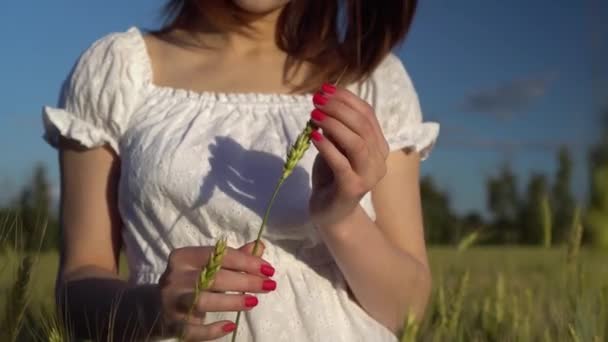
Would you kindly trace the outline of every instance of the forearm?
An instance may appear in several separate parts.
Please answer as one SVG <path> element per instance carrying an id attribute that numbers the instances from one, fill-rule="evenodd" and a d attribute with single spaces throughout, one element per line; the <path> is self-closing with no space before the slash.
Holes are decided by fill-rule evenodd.
<path id="1" fill-rule="evenodd" d="M 370 315 L 392 330 L 397 331 L 401 327 L 406 316 L 411 312 L 420 318 L 424 312 L 430 290 L 430 272 L 426 266 L 388 240 L 380 229 L 369 217 L 359 205 L 356 210 L 346 219 L 330 226 L 320 227 L 321 234 L 344 276 L 358 302 Z"/>
<path id="2" fill-rule="evenodd" d="M 153 285 L 141 286 L 130 286 L 110 272 L 92 267 L 88 267 L 57 284 L 57 301 L 61 316 L 67 318 L 67 325 L 77 338 L 88 338 L 96 340 L 130 341 L 134 339 L 137 340 L 161 334 L 157 316 L 160 311 L 160 306 L 157 286 Z"/>

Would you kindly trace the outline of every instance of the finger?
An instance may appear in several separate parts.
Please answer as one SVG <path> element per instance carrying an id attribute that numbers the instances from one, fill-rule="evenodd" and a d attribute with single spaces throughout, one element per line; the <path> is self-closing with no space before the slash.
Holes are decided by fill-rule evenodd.
<path id="1" fill-rule="evenodd" d="M 327 84 L 323 84 L 321 89 L 322 93 L 328 97 L 333 97 L 343 102 L 354 110 L 361 113 L 368 114 L 372 114 L 373 112 L 371 105 L 355 94 L 344 88 L 338 88 L 330 84 L 325 83 Z"/>
<path id="2" fill-rule="evenodd" d="M 275 270 L 268 262 L 260 258 L 233 248 L 227 246 L 225 255 L 222 264 L 222 268 L 226 268 L 254 274 L 266 275 L 270 269 Z M 191 271 L 195 270 L 200 271 L 206 264 L 212 251 L 212 247 L 184 247 L 173 251 L 170 257 L 170 267 L 175 270 L 178 269 L 180 270 Z"/>
<path id="3" fill-rule="evenodd" d="M 225 312 L 250 310 L 258 305 L 258 298 L 252 295 L 246 294 L 231 294 L 219 293 L 207 291 L 202 291 L 194 304 L 195 297 L 194 293 L 183 294 L 177 299 L 176 308 L 178 312 L 187 314 L 192 308 L 192 316 L 201 318 L 204 317 L 206 312 Z"/>
<path id="4" fill-rule="evenodd" d="M 189 270 L 196 269 L 200 269 L 205 266 L 213 250 L 212 247 L 207 246 L 203 247 L 191 246 L 176 249 L 172 251 L 169 257 L 169 267 L 175 270 L 178 269 L 184 269 Z"/>
<path id="5" fill-rule="evenodd" d="M 186 322 L 183 327 L 184 331 L 184 341 L 208 341 L 218 339 L 222 337 L 227 335 L 232 332 L 236 329 L 236 325 L 232 321 L 224 320 L 204 325 L 192 324 L 190 322 Z"/>
<path id="6" fill-rule="evenodd" d="M 244 245 L 237 250 L 239 250 L 251 255 L 254 255 L 253 251 L 255 244 L 255 240 Z M 255 254 L 255 256 L 261 257 L 262 256 L 265 249 L 265 247 L 264 243 L 260 240 L 258 244 L 257 250 Z"/>
<path id="7" fill-rule="evenodd" d="M 341 153 L 335 145 L 320 132 L 315 130 L 310 133 L 311 141 L 334 174 L 336 180 L 342 183 L 347 182 L 354 173 L 349 161 L 344 154 Z"/>
<path id="8" fill-rule="evenodd" d="M 328 99 L 327 104 L 328 106 L 332 102 L 338 102 L 344 104 L 344 105 L 360 115 L 359 119 L 363 119 L 367 123 L 359 123 L 367 130 L 369 130 L 368 134 L 370 138 L 373 137 L 378 145 L 382 149 L 386 149 L 387 151 L 381 151 L 388 154 L 388 146 L 374 110 L 372 106 L 355 94 L 344 88 L 338 88 L 332 93 L 327 92 L 327 85 L 323 85 L 323 95 Z M 357 132 L 360 132 L 353 127 L 351 128 Z M 319 109 L 320 105 L 315 104 Z"/>
<path id="9" fill-rule="evenodd" d="M 276 289 L 277 283 L 273 280 L 266 277 L 259 276 L 227 270 L 221 270 L 217 273 L 216 278 L 211 287 L 211 291 L 218 291 L 223 292 L 228 291 L 256 293 L 264 293 L 272 291 Z"/>
<path id="10" fill-rule="evenodd" d="M 198 312 L 221 312 L 244 311 L 250 310 L 259 304 L 258 298 L 252 295 L 215 293 L 213 292 L 205 292 L 200 295 L 196 307 Z"/>
<path id="11" fill-rule="evenodd" d="M 334 96 L 324 98 L 327 100 L 321 100 L 317 93 L 316 97 L 315 104 L 318 110 L 314 110 L 311 114 L 320 118 L 325 114 L 338 120 L 354 132 L 364 138 L 371 139 L 375 139 L 375 133 L 369 119 L 365 117 L 365 115 L 351 108 Z"/>
<path id="12" fill-rule="evenodd" d="M 274 273 L 274 268 L 266 261 L 259 257 L 250 254 L 241 250 L 229 249 L 223 259 L 222 268 L 262 276 L 272 276 Z"/>
<path id="13" fill-rule="evenodd" d="M 353 170 L 358 171 L 364 170 L 368 162 L 369 148 L 366 141 L 341 122 L 331 116 L 325 116 L 321 111 L 315 110 L 311 115 L 313 121 L 317 126 L 323 130 L 323 134 L 330 138 L 331 136 L 330 142 L 335 145 L 340 152 L 344 151 Z"/>

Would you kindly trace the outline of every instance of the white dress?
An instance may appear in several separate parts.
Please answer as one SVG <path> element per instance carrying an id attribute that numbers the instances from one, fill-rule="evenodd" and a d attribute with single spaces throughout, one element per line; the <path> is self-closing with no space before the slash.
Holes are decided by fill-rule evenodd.
<path id="1" fill-rule="evenodd" d="M 313 107 L 310 95 L 198 92 L 153 85 L 151 66 L 141 30 L 132 28 L 125 32 L 113 33 L 100 39 L 84 52 L 64 84 L 59 107 L 43 107 L 44 139 L 55 147 L 60 135 L 75 139 L 88 148 L 109 144 L 121 157 L 121 175 L 119 185 L 119 209 L 124 225 L 122 233 L 126 248 L 131 282 L 135 284 L 156 283 L 164 270 L 171 249 L 193 245 L 213 245 L 218 237 L 226 235 L 230 246 L 237 247 L 255 238 L 266 205 L 282 167 L 286 152 L 308 120 Z M 345 341 L 396 341 L 394 334 L 376 321 L 349 298 L 341 272 L 322 242 L 309 219 L 307 206 L 311 188 L 311 171 L 316 149 L 311 147 L 281 190 L 272 212 L 264 237 L 266 248 L 264 258 L 276 268 L 277 290 L 260 296 L 260 304 L 251 311 L 243 314 L 238 341 Z M 423 123 L 416 93 L 404 68 L 398 58 L 390 54 L 368 80 L 350 88 L 373 105 L 391 149 L 411 148 L 426 156 L 438 135 L 439 126 L 435 123 Z M 360 203 L 371 218 L 376 218 L 368 193 Z M 208 314 L 208 322 L 220 319 L 234 319 L 235 313 Z"/>

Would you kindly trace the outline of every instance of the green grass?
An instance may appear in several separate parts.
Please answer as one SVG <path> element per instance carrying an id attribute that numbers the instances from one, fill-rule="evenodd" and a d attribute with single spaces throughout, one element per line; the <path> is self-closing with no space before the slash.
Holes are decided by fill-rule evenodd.
<path id="1" fill-rule="evenodd" d="M 576 271 L 566 266 L 566 248 L 476 247 L 459 252 L 452 248 L 431 248 L 429 256 L 434 277 L 434 294 L 426 318 L 416 333 L 418 341 L 551 341 L 605 341 L 608 336 L 608 270 L 606 264 L 608 253 L 583 248 L 578 258 L 578 267 Z M 58 259 L 57 253 L 43 253 L 34 267 L 30 289 L 30 307 L 52 309 L 54 280 Z M 0 265 L 9 265 L 9 270 L 3 270 L 3 275 L 0 279 L 0 293 L 4 294 L 14 280 L 10 266 L 15 257 L 7 259 L 7 254 L 1 254 Z M 0 308 L 5 306 L 6 296 L 0 295 Z M 463 283 L 463 276 L 468 270 L 468 279 Z M 122 269 L 126 269 L 123 261 Z"/>

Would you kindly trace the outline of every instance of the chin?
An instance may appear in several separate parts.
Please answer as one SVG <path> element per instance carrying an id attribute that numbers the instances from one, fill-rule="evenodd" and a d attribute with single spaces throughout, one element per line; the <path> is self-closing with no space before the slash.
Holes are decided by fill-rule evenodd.
<path id="1" fill-rule="evenodd" d="M 261 14 L 271 12 L 280 8 L 281 8 L 289 2 L 289 0 L 232 0 L 234 4 L 244 11 L 255 14 Z"/>

